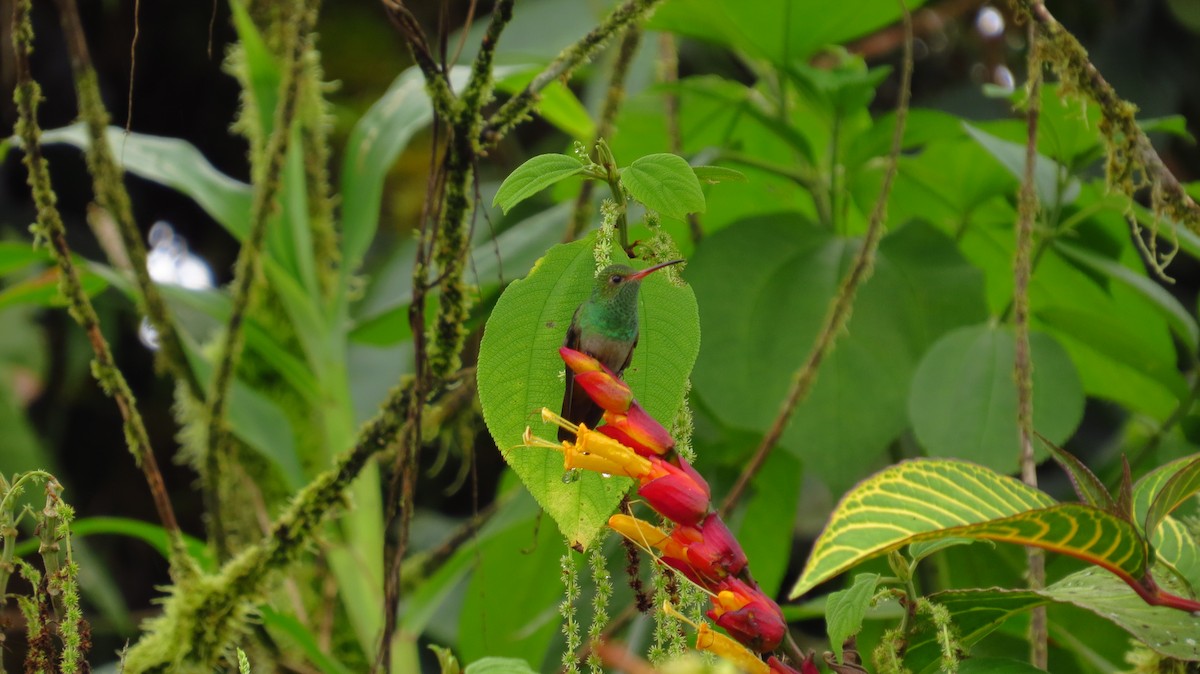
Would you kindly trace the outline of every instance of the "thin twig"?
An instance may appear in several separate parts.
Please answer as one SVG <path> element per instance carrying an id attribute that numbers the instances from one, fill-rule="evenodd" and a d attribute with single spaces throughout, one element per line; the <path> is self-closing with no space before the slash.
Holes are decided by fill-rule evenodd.
<path id="1" fill-rule="evenodd" d="M 51 185 L 47 161 L 43 157 L 40 141 L 41 130 L 37 121 L 37 107 L 41 99 L 40 88 L 30 74 L 29 56 L 32 52 L 33 32 L 29 22 L 30 0 L 15 0 L 13 15 L 16 81 L 15 99 L 19 115 L 16 132 L 21 137 L 28 180 L 38 211 L 38 234 L 48 240 L 61 276 L 61 290 L 70 303 L 70 313 L 84 330 L 95 354 L 92 372 L 104 390 L 116 403 L 123 420 L 127 443 L 146 480 L 160 520 L 168 536 L 171 568 L 177 579 L 194 573 L 174 512 L 145 427 L 128 384 L 116 365 L 110 348 L 102 334 L 97 314 L 82 286 L 67 241 L 65 228 L 56 206 L 56 198 Z"/>
<path id="2" fill-rule="evenodd" d="M 236 261 L 230 317 L 218 348 L 215 372 L 211 386 L 207 432 L 208 450 L 205 460 L 205 481 L 208 494 L 216 508 L 210 514 L 210 520 L 214 525 L 214 540 L 218 552 L 223 558 L 229 551 L 220 524 L 223 515 L 220 511 L 219 484 L 231 442 L 225 420 L 234 374 L 241 357 L 244 344 L 243 323 L 252 300 L 261 265 L 262 250 L 268 222 L 276 209 L 275 201 L 282 187 L 281 177 L 291 136 L 291 127 L 297 109 L 298 89 L 305 52 L 308 48 L 308 38 L 317 11 L 307 8 L 302 0 L 292 0 L 293 19 L 285 33 L 282 52 L 286 60 L 281 78 L 279 103 L 275 112 L 274 127 L 265 149 L 263 172 L 258 179 L 251 208 L 250 229 Z"/>
<path id="3" fill-rule="evenodd" d="M 668 32 L 661 32 L 659 36 L 659 79 L 667 85 L 664 95 L 665 119 L 669 151 L 675 154 L 682 154 L 683 147 L 680 125 L 680 98 L 675 86 L 678 82 L 679 70 L 678 53 L 675 36 Z M 686 215 L 693 244 L 698 243 L 703 236 L 698 214 L 693 212 Z"/>
<path id="4" fill-rule="evenodd" d="M 1039 207 L 1039 201 L 1035 183 L 1035 171 L 1037 156 L 1037 137 L 1042 77 L 1042 67 L 1035 25 L 1031 21 L 1028 25 L 1028 74 L 1026 119 L 1027 131 L 1024 172 L 1019 194 L 1019 204 L 1014 261 L 1014 293 L 1013 298 L 1015 338 L 1014 374 L 1017 391 L 1017 419 L 1022 480 L 1030 486 L 1037 488 L 1036 463 L 1033 446 L 1033 402 L 1032 365 L 1029 338 L 1029 289 L 1033 230 Z M 1045 670 L 1047 654 L 1047 628 L 1045 607 L 1035 607 L 1030 616 L 1030 662 L 1036 668 Z M 1030 589 L 1039 590 L 1045 586 L 1045 557 L 1042 549 L 1027 547 Z"/>
<path id="5" fill-rule="evenodd" d="M 641 41 L 642 31 L 637 25 L 632 25 L 625 29 L 613 64 L 608 87 L 592 143 L 593 148 L 601 139 L 609 139 L 614 129 L 613 122 L 625 98 L 625 82 L 634 56 Z M 591 214 L 591 201 L 596 183 L 591 180 L 584 180 L 576 200 L 564 237 L 565 242 L 573 241 L 585 227 L 585 222 Z"/>
<path id="6" fill-rule="evenodd" d="M 512 17 L 513 0 L 497 1 L 462 95 L 457 101 L 447 83 L 443 91 L 444 70 L 428 65 L 421 66 L 433 100 L 438 129 L 448 126 L 449 135 L 442 164 L 432 170 L 425 204 L 418 249 L 413 271 L 413 295 L 408 317 L 414 337 L 415 385 L 408 413 L 408 431 L 402 436 L 388 487 L 386 521 L 387 530 L 397 529 L 394 545 L 386 546 L 383 606 L 385 622 L 372 670 L 386 672 L 391 669 L 391 643 L 396 630 L 403 561 L 407 549 L 418 471 L 423 416 L 430 393 L 457 369 L 469 304 L 462 281 L 468 247 L 465 225 L 473 206 L 470 187 L 476 151 L 475 139 L 483 122 L 482 109 L 491 99 L 493 91 L 493 59 L 499 38 Z M 393 14 L 417 62 L 432 59 L 426 39 L 399 0 L 383 0 Z M 424 298 L 429 286 L 429 268 L 432 261 L 438 268 L 439 307 L 431 335 L 427 336 Z M 445 35 L 438 37 L 444 49 Z"/>
<path id="7" fill-rule="evenodd" d="M 96 201 L 114 220 L 140 294 L 139 308 L 147 316 L 158 335 L 162 361 L 175 379 L 186 384 L 189 393 L 197 400 L 204 399 L 204 389 L 188 363 L 181 339 L 166 303 L 157 286 L 150 277 L 147 265 L 147 253 L 143 239 L 132 213 L 130 199 L 123 183 L 123 171 L 115 159 L 106 134 L 109 120 L 99 89 L 97 76 L 93 66 L 75 0 L 57 0 L 61 23 L 66 39 L 78 101 L 79 113 L 85 124 L 89 138 L 87 155 Z M 118 260 L 110 256 L 110 262 L 119 267 Z"/>
<path id="8" fill-rule="evenodd" d="M 555 80 L 568 78 L 578 66 L 589 61 L 604 44 L 627 26 L 639 21 L 663 0 L 627 0 L 619 6 L 598 26 L 559 55 L 520 92 L 513 96 L 491 116 L 481 130 L 479 138 L 482 146 L 486 148 L 493 146 L 514 127 L 526 118 L 536 105 L 539 92 Z"/>
<path id="9" fill-rule="evenodd" d="M 869 278 L 873 270 L 874 256 L 883 233 L 889 196 L 896 173 L 908 109 L 913 62 L 912 53 L 912 18 L 903 0 L 899 0 L 906 37 L 904 47 L 899 97 L 892 140 L 880 194 L 874 205 L 862 244 L 830 305 L 816 340 L 805 361 L 795 375 L 777 416 L 721 506 L 719 512 L 723 517 L 727 517 L 753 478 L 762 467 L 781 436 L 796 407 L 806 398 L 814 383 L 821 363 L 832 350 L 838 335 L 849 319 L 858 287 Z"/>
<path id="10" fill-rule="evenodd" d="M 429 46 L 427 37 L 416 18 L 401 0 L 381 0 L 390 18 L 405 40 L 416 63 L 423 73 L 434 109 L 445 115 L 449 114 L 454 98 L 446 74 L 438 64 Z"/>

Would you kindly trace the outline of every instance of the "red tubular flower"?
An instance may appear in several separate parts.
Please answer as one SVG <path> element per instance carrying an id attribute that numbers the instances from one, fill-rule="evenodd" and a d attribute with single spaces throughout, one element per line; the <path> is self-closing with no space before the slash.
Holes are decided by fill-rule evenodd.
<path id="1" fill-rule="evenodd" d="M 695 525 L 708 515 L 710 505 L 710 491 L 708 485 L 690 465 L 680 457 L 680 466 L 675 465 L 655 456 L 646 457 L 654 467 L 651 477 L 643 481 L 637 492 L 655 511 L 679 525 Z"/>
<path id="2" fill-rule="evenodd" d="M 715 589 L 719 590 L 712 599 L 713 607 L 707 613 L 708 617 L 742 644 L 758 652 L 772 651 L 778 647 L 786 631 L 786 622 L 778 605 L 758 589 L 736 578 L 730 577 L 723 580 Z"/>
<path id="3" fill-rule="evenodd" d="M 684 574 L 688 579 L 700 586 L 714 590 L 723 589 L 722 581 L 741 572 L 746 566 L 746 556 L 738 544 L 718 516 L 712 515 L 700 527 L 681 525 L 667 533 L 647 522 L 622 514 L 616 514 L 609 518 L 609 526 L 628 539 L 642 546 L 655 548 L 660 551 L 662 562 Z"/>
<path id="4" fill-rule="evenodd" d="M 596 429 L 633 449 L 644 456 L 662 455 L 674 447 L 674 440 L 666 429 L 648 414 L 637 402 L 633 401 L 625 414 L 607 412 L 604 416 L 605 424 Z"/>
<path id="5" fill-rule="evenodd" d="M 618 414 L 625 414 L 633 403 L 633 395 L 630 387 L 613 372 L 599 361 L 588 354 L 565 347 L 560 347 L 559 354 L 574 373 L 574 381 L 580 385 L 594 402 L 607 412 Z"/>
<path id="6" fill-rule="evenodd" d="M 661 561 L 678 570 L 698 585 L 711 589 L 719 589 L 723 580 L 740 573 L 747 563 L 746 554 L 718 515 L 711 515 L 699 526 L 677 526 L 671 533 L 671 538 L 684 553 L 673 558 L 664 555 Z"/>

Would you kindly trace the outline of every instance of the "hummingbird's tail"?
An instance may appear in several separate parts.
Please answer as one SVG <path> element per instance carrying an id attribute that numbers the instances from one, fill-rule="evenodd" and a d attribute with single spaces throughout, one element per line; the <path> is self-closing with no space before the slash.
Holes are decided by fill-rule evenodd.
<path id="1" fill-rule="evenodd" d="M 589 428 L 594 428 L 603 416 L 603 409 L 593 401 L 582 387 L 574 382 L 574 372 L 568 367 L 566 371 L 566 382 L 561 410 L 561 417 L 577 425 L 582 423 Z M 558 433 L 558 440 L 563 441 L 572 441 L 576 438 L 571 431 L 560 427 Z"/>

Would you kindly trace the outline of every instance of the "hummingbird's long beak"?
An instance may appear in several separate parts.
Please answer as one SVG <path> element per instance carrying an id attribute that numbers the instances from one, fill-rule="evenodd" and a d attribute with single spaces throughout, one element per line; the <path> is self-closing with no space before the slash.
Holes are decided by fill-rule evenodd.
<path id="1" fill-rule="evenodd" d="M 665 267 L 686 261 L 682 259 L 677 259 L 658 264 L 637 272 L 629 276 L 627 280 L 635 280 L 639 281 L 654 272 Z"/>

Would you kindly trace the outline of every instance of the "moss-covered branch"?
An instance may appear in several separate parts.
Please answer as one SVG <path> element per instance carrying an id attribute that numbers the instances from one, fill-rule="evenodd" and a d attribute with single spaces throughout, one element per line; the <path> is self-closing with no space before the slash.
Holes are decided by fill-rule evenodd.
<path id="1" fill-rule="evenodd" d="M 1086 51 L 1074 36 L 1061 26 L 1040 0 L 1019 0 L 1013 4 L 1020 16 L 1036 24 L 1043 61 L 1051 66 L 1063 84 L 1064 91 L 1082 94 L 1097 104 L 1101 114 L 1100 129 L 1108 144 L 1107 177 L 1109 186 L 1132 197 L 1139 188 L 1149 187 L 1152 211 L 1158 216 L 1163 216 L 1182 224 L 1195 232 L 1200 232 L 1200 208 L 1165 165 L 1148 138 L 1135 121 L 1136 106 L 1120 98 L 1112 87 L 1090 61 Z"/>
<path id="2" fill-rule="evenodd" d="M 198 400 L 204 397 L 203 387 L 188 364 L 181 339 L 164 299 L 148 273 L 146 247 L 132 213 L 131 203 L 123 182 L 123 171 L 115 159 L 106 135 L 109 116 L 101 97 L 96 73 L 91 60 L 75 0 L 56 0 L 69 54 L 78 102 L 79 113 L 86 127 L 89 139 L 86 156 L 97 202 L 115 220 L 123 247 L 139 290 L 138 308 L 150 321 L 159 336 L 161 361 L 175 379 L 186 384 L 188 392 Z M 124 266 L 109 258 L 119 269 Z"/>
<path id="3" fill-rule="evenodd" d="M 37 210 L 37 222 L 33 227 L 36 237 L 48 242 L 59 271 L 61 291 L 68 301 L 70 314 L 84 330 L 95 354 L 92 371 L 104 391 L 115 401 L 122 416 L 127 445 L 145 476 L 160 519 L 169 539 L 173 574 L 177 579 L 189 576 L 194 570 L 186 553 L 179 527 L 133 394 L 114 361 L 110 347 L 101 333 L 98 316 L 82 286 L 67 243 L 65 227 L 56 206 L 56 196 L 51 186 L 48 164 L 43 156 L 40 142 L 41 130 L 37 121 L 37 108 L 41 98 L 41 90 L 30 74 L 29 58 L 32 52 L 34 35 L 29 19 L 30 0 L 17 0 L 14 5 L 14 46 L 17 83 L 14 97 L 18 111 L 17 132 L 25 152 L 24 163 L 28 171 L 28 180 Z"/>
<path id="4" fill-rule="evenodd" d="M 649 15 L 662 0 L 628 0 L 620 5 L 598 26 L 559 55 L 521 91 L 512 97 L 491 116 L 480 132 L 480 141 L 485 148 L 494 145 L 518 124 L 525 120 L 536 105 L 540 91 L 557 79 L 570 77 L 576 68 L 592 59 L 602 46 L 626 28 Z"/>
<path id="5" fill-rule="evenodd" d="M 260 273 L 262 250 L 268 222 L 276 209 L 276 198 L 281 190 L 282 174 L 298 104 L 298 91 L 309 43 L 308 36 L 316 19 L 316 9 L 307 7 L 302 0 L 292 0 L 290 18 L 284 38 L 284 62 L 280 85 L 279 105 L 275 111 L 274 127 L 265 147 L 263 171 L 255 180 L 255 191 L 251 209 L 250 229 L 237 259 L 233 284 L 231 314 L 218 348 L 215 371 L 209 396 L 208 441 L 204 475 L 218 553 L 224 556 L 228 551 L 226 538 L 220 528 L 219 480 L 226 472 L 231 440 L 226 427 L 226 417 L 233 378 L 241 355 L 244 342 L 243 323 Z"/>
<path id="6" fill-rule="evenodd" d="M 344 502 L 343 494 L 371 458 L 389 446 L 405 424 L 413 390 L 411 380 L 392 390 L 377 416 L 361 430 L 353 448 L 341 456 L 334 466 L 320 475 L 296 495 L 291 504 L 259 542 L 247 548 L 225 564 L 215 575 L 198 578 L 176 587 L 165 601 L 163 614 L 149 623 L 147 633 L 129 650 L 124 671 L 134 674 L 145 672 L 193 672 L 209 674 L 222 658 L 230 654 L 236 641 L 248 631 L 256 604 L 273 581 L 276 573 L 283 570 L 311 545 L 322 522 Z"/>
<path id="7" fill-rule="evenodd" d="M 905 37 L 899 96 L 887 168 L 884 175 L 880 193 L 874 205 L 861 246 L 830 304 L 815 341 L 806 359 L 794 376 L 788 392 L 775 419 L 720 508 L 722 516 L 728 516 L 753 477 L 760 470 L 781 436 L 797 406 L 805 399 L 815 382 L 820 365 L 833 348 L 837 338 L 850 317 L 857 290 L 872 274 L 876 250 L 883 234 L 888 201 L 897 169 L 909 104 L 913 63 L 912 50 L 912 22 L 910 13 L 904 3 L 900 0 Z"/>

